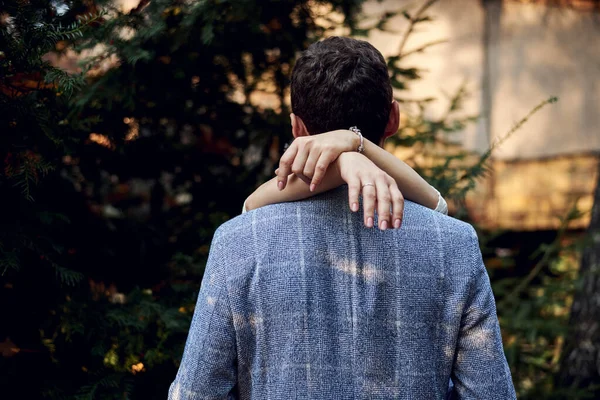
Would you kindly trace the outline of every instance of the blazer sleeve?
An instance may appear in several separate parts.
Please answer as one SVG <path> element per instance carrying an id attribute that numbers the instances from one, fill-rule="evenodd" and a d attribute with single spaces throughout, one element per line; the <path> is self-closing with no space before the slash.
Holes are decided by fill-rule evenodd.
<path id="1" fill-rule="evenodd" d="M 221 249 L 217 231 L 213 240 L 208 260 L 197 301 L 182 360 L 177 375 L 169 390 L 168 400 L 214 400 L 235 398 L 234 391 L 237 380 L 237 367 L 235 333 L 226 282 L 226 271 L 227 261 L 226 252 Z"/>
<path id="2" fill-rule="evenodd" d="M 462 314 L 452 374 L 455 398 L 462 399 L 503 399 L 516 399 L 515 391 L 507 361 L 504 353 L 495 302 L 488 275 L 482 259 L 475 231 L 471 227 L 472 233 L 467 248 L 463 250 L 471 267 L 471 273 L 469 280 L 467 298 Z"/>

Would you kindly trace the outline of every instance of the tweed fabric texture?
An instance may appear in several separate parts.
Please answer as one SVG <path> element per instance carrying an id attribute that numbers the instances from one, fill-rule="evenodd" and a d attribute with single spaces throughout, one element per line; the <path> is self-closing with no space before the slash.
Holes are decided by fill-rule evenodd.
<path id="1" fill-rule="evenodd" d="M 515 393 L 503 348 L 493 295 L 478 245 L 476 233 L 470 225 L 407 201 L 402 229 L 382 231 L 363 227 L 362 212 L 352 213 L 347 204 L 347 186 L 304 201 L 272 205 L 248 212 L 225 223 L 215 233 L 181 365 L 168 393 L 171 400 L 248 399 L 444 399 L 451 378 L 456 399 L 515 399 Z"/>

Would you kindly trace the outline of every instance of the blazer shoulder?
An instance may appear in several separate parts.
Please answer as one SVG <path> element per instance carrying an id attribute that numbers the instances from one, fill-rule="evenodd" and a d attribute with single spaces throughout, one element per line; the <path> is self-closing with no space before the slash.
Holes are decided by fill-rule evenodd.
<path id="1" fill-rule="evenodd" d="M 237 216 L 223 223 L 215 230 L 211 245 L 211 249 L 221 248 L 230 249 L 243 247 L 252 237 L 252 220 L 251 211 Z"/>
<path id="2" fill-rule="evenodd" d="M 473 226 L 468 223 L 449 216 L 412 202 L 406 201 L 405 210 L 405 222 L 410 225 L 415 226 L 426 226 L 426 229 L 439 230 L 444 237 L 453 237 L 468 240 L 472 239 L 477 240 L 477 235 Z"/>
<path id="3" fill-rule="evenodd" d="M 435 215 L 434 218 L 439 225 L 443 230 L 447 231 L 465 238 L 466 239 L 472 239 L 477 240 L 478 237 L 476 231 L 472 225 L 464 221 L 459 220 L 453 217 L 448 216 L 434 211 Z"/>

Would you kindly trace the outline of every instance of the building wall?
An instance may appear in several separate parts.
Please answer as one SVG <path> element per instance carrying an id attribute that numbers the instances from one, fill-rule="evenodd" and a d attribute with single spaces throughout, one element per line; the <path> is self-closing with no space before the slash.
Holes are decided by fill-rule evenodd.
<path id="1" fill-rule="evenodd" d="M 492 75 L 492 135 L 497 136 L 508 130 L 512 123 L 540 99 L 553 95 L 559 96 L 559 102 L 533 118 L 520 133 L 505 144 L 497 156 L 503 159 L 521 159 L 580 153 L 600 150 L 600 84 L 597 78 L 600 74 L 600 14 L 561 8 L 505 2 L 501 12 L 499 37 L 492 40 L 490 52 L 497 51 L 497 68 Z"/>
<path id="2" fill-rule="evenodd" d="M 589 225 L 591 209 L 593 205 L 593 194 L 597 180 L 598 157 L 590 155 L 567 155 L 538 160 L 497 160 L 493 161 L 494 177 L 494 186 L 483 183 L 466 201 L 473 219 L 485 227 L 515 230 L 545 230 L 558 228 L 570 210 L 575 206 L 585 214 L 569 223 L 569 229 L 585 229 Z"/>
<path id="3" fill-rule="evenodd" d="M 406 65 L 423 67 L 427 70 L 424 79 L 411 87 L 411 96 L 444 98 L 444 93 L 454 93 L 464 81 L 472 94 L 463 111 L 469 115 L 480 115 L 479 121 L 466 129 L 459 137 L 466 149 L 482 152 L 497 138 L 504 136 L 510 128 L 540 102 L 552 96 L 559 97 L 558 103 L 545 107 L 535 115 L 494 153 L 492 175 L 468 200 L 474 216 L 489 227 L 523 230 L 553 229 L 558 226 L 559 216 L 564 216 L 578 197 L 581 210 L 591 209 L 596 178 L 597 156 L 600 152 L 600 56 L 600 14 L 568 8 L 499 0 L 442 0 L 430 9 L 436 21 L 424 26 L 408 40 L 405 51 L 435 40 L 448 39 L 447 43 L 437 45 L 406 60 Z M 400 33 L 371 32 L 368 39 L 387 56 L 396 54 L 407 23 L 401 15 L 390 20 L 387 28 Z M 371 1 L 365 5 L 364 13 L 372 19 L 387 11 L 396 11 L 414 2 L 388 0 L 383 2 Z M 441 115 L 446 105 L 443 100 L 433 105 L 429 111 L 431 118 Z M 589 221 L 589 215 L 574 223 L 572 227 L 585 227 Z"/>
<path id="4" fill-rule="evenodd" d="M 429 12 L 436 18 L 433 23 L 422 26 L 408 41 L 406 51 L 435 40 L 446 39 L 447 43 L 429 48 L 425 53 L 412 55 L 406 61 L 406 65 L 417 65 L 428 70 L 423 80 L 413 85 L 411 95 L 422 97 L 434 96 L 443 98 L 443 93 L 453 93 L 465 80 L 473 95 L 465 106 L 465 113 L 481 115 L 481 121 L 464 133 L 463 142 L 468 148 L 483 151 L 493 139 L 502 136 L 537 104 L 553 95 L 559 97 L 558 103 L 539 112 L 494 155 L 499 159 L 527 159 L 594 151 L 600 151 L 600 83 L 595 77 L 600 76 L 600 15 L 594 12 L 509 1 L 443 0 L 434 5 Z M 407 22 L 401 15 L 390 20 L 387 27 L 401 33 L 374 31 L 367 37 L 385 56 L 396 55 Z M 415 2 L 392 0 L 380 2 L 373 0 L 364 5 L 365 16 L 374 18 L 386 11 L 397 11 Z M 431 108 L 431 116 L 442 114 L 445 105 L 443 101 Z"/>

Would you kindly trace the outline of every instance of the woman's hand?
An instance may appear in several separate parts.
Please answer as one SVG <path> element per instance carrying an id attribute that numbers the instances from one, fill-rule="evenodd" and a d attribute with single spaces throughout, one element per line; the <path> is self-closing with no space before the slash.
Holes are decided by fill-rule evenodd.
<path id="1" fill-rule="evenodd" d="M 314 191 L 315 189 L 322 181 L 328 168 L 342 153 L 354 151 L 358 148 L 360 141 L 359 137 L 353 132 L 348 130 L 338 130 L 320 134 L 308 136 L 297 137 L 281 157 L 278 170 L 276 171 L 279 190 L 283 190 L 287 183 L 288 176 L 293 173 L 305 182 L 310 185 L 310 191 Z"/>
<path id="2" fill-rule="evenodd" d="M 334 165 L 343 180 L 349 185 L 349 203 L 352 211 L 358 211 L 359 195 L 362 191 L 364 222 L 367 227 L 373 227 L 375 206 L 377 207 L 378 223 L 381 230 L 393 227 L 397 228 L 401 227 L 404 205 L 404 198 L 397 185 L 395 180 L 379 168 L 364 155 L 354 152 L 348 152 L 340 155 Z"/>

